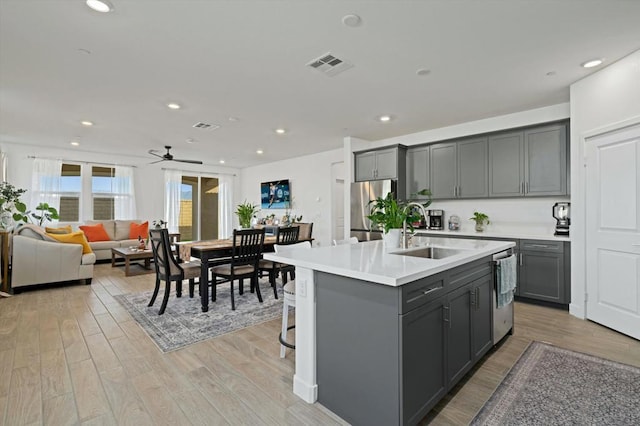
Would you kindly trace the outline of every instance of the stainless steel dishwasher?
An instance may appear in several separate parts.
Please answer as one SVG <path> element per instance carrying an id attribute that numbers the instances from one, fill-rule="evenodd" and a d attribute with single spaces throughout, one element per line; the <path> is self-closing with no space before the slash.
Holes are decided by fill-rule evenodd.
<path id="1" fill-rule="evenodd" d="M 514 318 L 513 300 L 509 303 L 500 308 L 497 307 L 498 303 L 498 279 L 499 281 L 497 266 L 500 259 L 505 259 L 515 255 L 512 249 L 500 252 L 493 255 L 494 269 L 494 279 L 492 296 L 493 302 L 493 342 L 495 346 L 507 333 L 512 333 Z"/>

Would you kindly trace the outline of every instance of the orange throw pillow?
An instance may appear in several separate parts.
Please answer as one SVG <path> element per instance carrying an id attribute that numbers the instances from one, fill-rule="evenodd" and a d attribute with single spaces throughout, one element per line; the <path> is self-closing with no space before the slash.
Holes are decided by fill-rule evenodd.
<path id="1" fill-rule="evenodd" d="M 68 226 L 58 227 L 57 228 L 51 227 L 45 227 L 45 229 L 46 233 L 59 234 L 68 234 L 73 232 L 72 229 L 71 225 L 66 225 Z"/>
<path id="2" fill-rule="evenodd" d="M 139 224 L 135 223 L 131 223 L 130 225 L 130 229 L 129 238 L 132 239 L 137 239 L 139 236 L 144 239 L 148 238 L 148 221 L 144 221 L 146 222 Z"/>
<path id="3" fill-rule="evenodd" d="M 93 253 L 92 249 L 88 243 L 83 231 L 78 231 L 70 233 L 64 234 L 48 233 L 46 234 L 62 243 L 82 244 L 83 249 L 83 254 Z"/>
<path id="4" fill-rule="evenodd" d="M 85 233 L 86 239 L 90 242 L 107 241 L 111 240 L 106 232 L 103 224 L 100 223 L 95 225 L 82 225 L 78 227 Z"/>

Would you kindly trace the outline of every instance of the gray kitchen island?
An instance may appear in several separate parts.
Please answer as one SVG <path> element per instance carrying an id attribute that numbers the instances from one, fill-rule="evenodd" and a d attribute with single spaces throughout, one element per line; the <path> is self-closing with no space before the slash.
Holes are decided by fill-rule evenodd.
<path id="1" fill-rule="evenodd" d="M 416 424 L 454 386 L 493 345 L 492 312 L 493 268 L 492 255 L 513 248 L 514 242 L 414 237 L 413 247 L 406 249 L 388 248 L 380 241 L 299 251 L 287 255 L 265 254 L 266 259 L 296 265 L 296 370 L 294 378 L 294 393 L 308 402 L 318 401 L 350 423 L 371 425 Z"/>

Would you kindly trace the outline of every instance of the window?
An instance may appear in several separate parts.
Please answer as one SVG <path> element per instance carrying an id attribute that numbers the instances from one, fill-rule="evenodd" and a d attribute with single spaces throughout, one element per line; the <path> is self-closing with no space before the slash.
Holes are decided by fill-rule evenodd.
<path id="1" fill-rule="evenodd" d="M 81 171 L 81 166 L 72 164 L 62 164 L 61 188 L 60 199 L 59 220 L 63 222 L 75 222 L 79 221 L 80 215 L 80 199 L 82 190 Z"/>
<path id="2" fill-rule="evenodd" d="M 102 220 L 123 219 L 135 219 L 135 203 L 133 189 L 133 175 L 131 167 L 109 167 L 93 165 L 67 164 L 62 164 L 60 191 L 60 204 L 59 213 L 61 222 L 80 222 L 86 219 Z"/>
<path id="3" fill-rule="evenodd" d="M 110 167 L 106 167 L 92 166 L 92 192 L 93 220 L 111 220 L 115 218 L 115 196 L 118 195 L 115 191 L 115 169 Z"/>

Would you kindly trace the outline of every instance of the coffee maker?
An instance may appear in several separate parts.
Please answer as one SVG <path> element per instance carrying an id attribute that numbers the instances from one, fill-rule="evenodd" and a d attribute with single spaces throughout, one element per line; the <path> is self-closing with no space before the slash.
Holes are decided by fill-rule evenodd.
<path id="1" fill-rule="evenodd" d="M 558 202 L 553 205 L 552 211 L 553 217 L 557 220 L 556 229 L 554 235 L 557 236 L 569 236 L 570 218 L 570 202 Z"/>
<path id="2" fill-rule="evenodd" d="M 444 230 L 444 210 L 428 210 L 427 226 L 429 230 Z"/>

